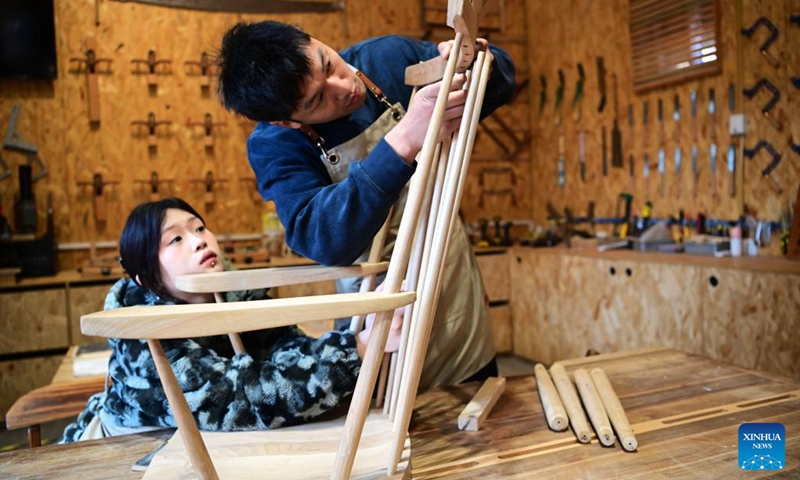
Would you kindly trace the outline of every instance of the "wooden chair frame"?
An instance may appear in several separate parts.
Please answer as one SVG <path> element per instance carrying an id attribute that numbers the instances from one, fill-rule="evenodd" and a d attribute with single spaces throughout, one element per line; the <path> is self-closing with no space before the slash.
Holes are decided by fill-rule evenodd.
<path id="1" fill-rule="evenodd" d="M 382 291 L 340 294 L 222 304 L 222 292 L 359 276 L 371 276 L 386 268 L 386 264 L 370 263 L 348 267 L 307 267 L 215 273 L 182 277 L 176 282 L 179 289 L 189 292 L 214 292 L 219 303 L 154 307 L 131 307 L 86 315 L 81 318 L 82 333 L 89 335 L 147 340 L 193 468 L 201 479 L 214 479 L 218 476 L 207 449 L 159 341 L 163 339 L 229 334 L 235 346 L 239 331 L 249 331 L 377 312 L 330 477 L 334 479 L 345 479 L 350 477 L 370 407 L 373 390 L 378 377 L 393 313 L 396 308 L 406 306 L 410 321 L 404 324 L 401 351 L 389 376 L 391 387 L 392 447 L 386 465 L 386 475 L 395 475 L 407 440 L 407 431 L 440 290 L 443 265 L 463 188 L 491 63 L 481 51 L 475 56 L 475 34 L 481 6 L 492 1 L 449 0 L 449 17 L 455 30 L 454 48 L 442 75 L 441 91 L 449 91 L 456 71 L 472 66 L 467 103 L 461 125 L 451 141 L 440 147 L 438 141 L 447 95 L 440 95 L 437 99 L 403 214 L 400 228 Z M 407 279 L 409 291 L 403 291 L 403 279 Z M 441 71 L 441 60 L 432 62 Z"/>

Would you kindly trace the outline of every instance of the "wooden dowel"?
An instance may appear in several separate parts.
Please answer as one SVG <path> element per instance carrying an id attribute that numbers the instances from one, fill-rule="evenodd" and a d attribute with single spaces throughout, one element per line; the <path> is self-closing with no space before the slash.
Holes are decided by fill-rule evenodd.
<path id="1" fill-rule="evenodd" d="M 582 400 L 598 438 L 601 444 L 605 446 L 613 446 L 615 439 L 614 433 L 611 428 L 610 422 L 596 388 L 589 374 L 586 370 L 581 368 L 573 371 L 574 380 Z"/>
<path id="2" fill-rule="evenodd" d="M 590 373 L 610 420 L 623 448 L 628 451 L 635 451 L 638 445 L 637 441 L 621 403 L 606 374 L 602 369 L 594 368 Z"/>
<path id="3" fill-rule="evenodd" d="M 536 364 L 534 371 L 537 383 L 537 387 L 547 421 L 548 425 L 553 431 L 562 431 L 568 428 L 568 418 L 555 386 L 546 369 L 542 364 Z"/>
<path id="4" fill-rule="evenodd" d="M 481 426 L 504 391 L 506 384 L 506 379 L 503 377 L 491 377 L 486 379 L 482 386 L 458 416 L 457 421 L 457 426 L 459 430 L 474 431 L 478 431 Z"/>
<path id="5" fill-rule="evenodd" d="M 247 352 L 240 337 L 239 333 L 233 332 L 228 334 L 229 339 L 234 350 L 235 354 L 242 354 Z M 215 292 L 214 295 L 216 303 L 225 303 L 225 299 L 222 293 Z"/>
<path id="6" fill-rule="evenodd" d="M 172 410 L 191 463 L 199 477 L 204 480 L 218 480 L 219 478 L 187 402 L 158 339 L 146 339 L 162 384 Z"/>
<path id="7" fill-rule="evenodd" d="M 376 395 L 376 402 L 375 404 L 376 408 L 380 408 L 383 404 L 386 388 L 386 384 L 391 354 L 389 353 L 385 353 L 382 361 L 381 368 L 379 375 L 378 384 L 378 389 Z"/>
<path id="8" fill-rule="evenodd" d="M 393 376 L 395 375 L 397 370 L 396 366 L 397 356 L 397 352 L 395 352 L 390 355 L 389 368 L 389 375 L 386 384 L 386 400 L 384 404 L 383 413 L 386 415 L 390 415 L 389 421 L 393 421 L 390 414 L 392 405 L 391 404 L 394 397 L 394 380 Z"/>
<path id="9" fill-rule="evenodd" d="M 591 430 L 574 386 L 567 374 L 563 366 L 559 363 L 554 363 L 549 370 L 563 404 L 567 412 L 573 431 L 580 443 L 589 443 L 591 440 Z"/>
<path id="10" fill-rule="evenodd" d="M 368 258 L 368 262 L 373 263 L 379 262 L 382 256 L 385 242 L 389 232 L 394 209 L 392 207 L 389 211 L 388 215 L 383 225 L 373 240 Z M 368 292 L 375 290 L 376 277 L 375 273 L 363 277 L 359 292 Z M 351 318 L 350 330 L 355 333 L 360 332 L 363 328 L 366 315 L 356 315 Z"/>

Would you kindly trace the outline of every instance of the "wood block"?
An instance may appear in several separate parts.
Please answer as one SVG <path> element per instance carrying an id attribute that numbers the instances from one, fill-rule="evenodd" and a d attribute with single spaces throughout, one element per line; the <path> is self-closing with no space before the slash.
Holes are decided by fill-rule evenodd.
<path id="1" fill-rule="evenodd" d="M 474 431 L 478 431 L 481 425 L 486 418 L 505 389 L 506 381 L 505 377 L 492 377 L 487 379 L 473 398 L 459 415 L 457 421 L 457 425 L 460 430 Z"/>

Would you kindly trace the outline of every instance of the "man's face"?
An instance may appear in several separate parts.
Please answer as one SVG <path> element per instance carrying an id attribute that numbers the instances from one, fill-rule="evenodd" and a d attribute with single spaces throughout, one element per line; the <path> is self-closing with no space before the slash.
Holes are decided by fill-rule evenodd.
<path id="1" fill-rule="evenodd" d="M 306 50 L 311 66 L 311 73 L 302 88 L 303 96 L 296 111 L 292 113 L 291 121 L 306 124 L 316 124 L 331 121 L 353 113 L 363 105 L 366 98 L 366 87 L 336 51 L 312 37 Z"/>

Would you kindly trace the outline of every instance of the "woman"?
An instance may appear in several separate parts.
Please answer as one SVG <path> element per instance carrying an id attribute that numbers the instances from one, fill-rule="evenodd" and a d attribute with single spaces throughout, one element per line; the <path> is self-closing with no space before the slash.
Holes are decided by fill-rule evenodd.
<path id="1" fill-rule="evenodd" d="M 370 317 L 366 329 L 357 335 L 347 331 L 332 331 L 317 339 L 306 336 L 295 326 L 241 333 L 247 353 L 235 355 L 227 336 L 166 340 L 161 342 L 200 429 L 224 431 L 264 429 L 302 423 L 336 408 L 353 390 L 371 328 Z M 129 216 L 120 239 L 120 261 L 130 276 L 115 283 L 107 294 L 104 309 L 143 305 L 169 305 L 183 303 L 213 303 L 214 295 L 182 292 L 175 287 L 175 279 L 181 275 L 220 271 L 224 269 L 219 246 L 213 234 L 207 229 L 201 216 L 183 200 L 175 197 L 138 205 Z M 109 343 L 112 349 L 106 391 L 93 396 L 75 423 L 67 426 L 60 443 L 176 426 L 146 341 L 110 338 Z M 226 293 L 227 302 L 268 299 L 264 290 Z M 399 325 L 394 321 L 388 345 L 397 345 Z"/>

